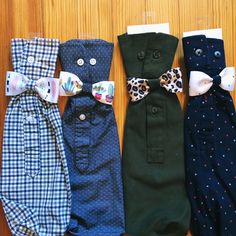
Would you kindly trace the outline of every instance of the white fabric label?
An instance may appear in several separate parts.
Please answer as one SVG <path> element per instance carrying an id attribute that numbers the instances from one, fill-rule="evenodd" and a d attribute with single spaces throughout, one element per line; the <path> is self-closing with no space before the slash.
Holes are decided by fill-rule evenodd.
<path id="1" fill-rule="evenodd" d="M 135 25 L 131 25 L 127 26 L 127 34 L 131 35 L 132 34 L 148 33 L 152 32 L 159 33 L 159 32 L 163 33 L 170 34 L 169 25 L 169 23 L 164 23 L 160 24 L 153 24 Z"/>
<path id="2" fill-rule="evenodd" d="M 204 35 L 208 38 L 211 38 L 222 39 L 222 28 L 218 28 L 214 29 L 200 30 L 185 32 L 183 33 L 183 37 L 185 37 L 197 35 Z"/>

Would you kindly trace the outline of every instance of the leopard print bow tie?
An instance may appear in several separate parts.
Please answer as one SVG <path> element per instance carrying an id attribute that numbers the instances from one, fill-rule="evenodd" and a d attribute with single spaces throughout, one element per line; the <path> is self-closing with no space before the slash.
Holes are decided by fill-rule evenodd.
<path id="1" fill-rule="evenodd" d="M 169 92 L 173 93 L 182 92 L 182 74 L 180 68 L 175 68 L 169 70 L 165 73 L 161 75 L 158 79 L 160 82 L 160 86 L 163 87 Z M 134 102 L 138 101 L 142 99 L 149 94 L 150 87 L 148 83 L 148 79 L 132 77 L 129 77 L 127 82 L 127 86 L 130 97 L 132 102 Z"/>

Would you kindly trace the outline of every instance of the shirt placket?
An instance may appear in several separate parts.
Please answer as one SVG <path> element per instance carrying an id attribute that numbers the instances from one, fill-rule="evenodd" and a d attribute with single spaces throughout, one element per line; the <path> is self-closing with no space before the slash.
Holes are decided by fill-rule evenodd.
<path id="1" fill-rule="evenodd" d="M 91 111 L 82 109 L 80 109 L 77 105 L 76 110 L 76 116 L 77 116 L 75 124 L 75 164 L 79 171 L 84 172 L 88 169 L 89 165 L 89 155 L 90 151 L 89 149 L 91 141 L 91 137 L 90 132 L 91 126 L 90 122 L 91 116 Z"/>
<path id="2" fill-rule="evenodd" d="M 153 76 L 153 71 L 149 71 L 149 67 L 150 63 L 158 63 L 161 58 L 161 54 L 159 50 L 151 48 L 152 44 L 155 38 L 150 39 L 148 41 L 145 53 L 145 57 L 143 60 L 142 77 L 146 77 L 150 78 L 149 80 L 150 90 L 150 94 L 145 98 L 146 114 L 146 120 L 147 118 L 146 127 L 146 132 L 147 154 L 147 163 L 164 163 L 165 150 L 166 134 L 165 130 L 167 129 L 166 116 L 166 103 L 162 93 L 163 92 L 159 91 L 165 89 L 160 87 L 160 82 L 157 78 L 163 73 L 160 71 L 155 71 L 157 75 Z"/>
<path id="3" fill-rule="evenodd" d="M 75 111 L 76 115 L 75 124 L 75 146 L 74 148 L 75 158 L 74 162 L 76 167 L 81 173 L 85 173 L 89 169 L 90 159 L 91 135 L 91 126 L 92 102 L 90 97 L 89 90 L 91 86 L 92 80 L 90 76 L 88 62 L 88 56 L 86 51 L 86 47 L 81 43 L 81 47 L 83 48 L 83 58 L 78 59 L 77 64 L 83 68 L 82 72 L 79 76 L 84 84 L 84 91 L 80 94 L 78 96 L 75 100 Z M 81 61 L 83 62 L 81 65 Z"/>

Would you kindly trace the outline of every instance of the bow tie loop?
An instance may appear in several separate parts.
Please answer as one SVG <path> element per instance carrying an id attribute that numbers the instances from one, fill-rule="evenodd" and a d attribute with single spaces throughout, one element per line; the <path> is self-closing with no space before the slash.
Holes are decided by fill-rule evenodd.
<path id="1" fill-rule="evenodd" d="M 91 85 L 89 84 L 85 84 L 80 80 L 78 76 L 72 73 L 63 71 L 60 74 L 60 96 L 74 96 L 78 94 L 83 91 L 83 92 L 87 92 L 92 93 L 93 97 L 98 101 L 104 104 L 111 105 L 112 105 L 114 96 L 114 81 L 103 81 L 95 83 Z"/>
<path id="2" fill-rule="evenodd" d="M 234 90 L 235 78 L 235 68 L 233 67 L 226 67 L 219 73 L 221 74 L 211 77 L 205 73 L 200 71 L 191 71 L 190 73 L 189 88 L 189 95 L 192 96 L 198 96 L 204 94 L 209 91 L 213 84 L 218 86 L 227 91 L 232 91 Z"/>
<path id="3" fill-rule="evenodd" d="M 127 83 L 127 88 L 132 102 L 134 102 L 138 101 L 142 99 L 150 93 L 151 89 L 151 88 L 162 87 L 166 89 L 169 92 L 173 93 L 182 92 L 182 72 L 181 74 L 180 68 L 169 69 L 166 73 L 163 74 L 157 79 L 148 80 L 148 79 L 132 77 L 128 78 Z"/>
<path id="4" fill-rule="evenodd" d="M 53 103 L 57 103 L 59 95 L 59 80 L 54 78 L 41 78 L 37 80 L 32 80 L 20 73 L 16 72 L 8 71 L 6 75 L 6 79 L 5 92 L 6 96 L 15 96 L 29 90 L 37 92 L 42 99 L 48 102 Z"/>

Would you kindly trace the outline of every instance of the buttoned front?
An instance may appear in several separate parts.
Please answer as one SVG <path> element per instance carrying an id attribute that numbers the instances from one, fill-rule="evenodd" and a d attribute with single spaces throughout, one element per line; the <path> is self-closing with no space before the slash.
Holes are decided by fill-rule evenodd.
<path id="1" fill-rule="evenodd" d="M 173 93 L 168 92 L 165 88 L 160 85 L 160 80 L 166 81 L 172 75 L 168 73 L 161 77 L 165 73 L 171 68 L 178 41 L 174 36 L 160 33 L 148 33 L 144 34 L 129 35 L 125 34 L 118 37 L 122 57 L 128 81 L 128 89 L 131 95 L 132 91 L 131 101 L 128 106 L 125 126 L 122 161 L 123 169 L 126 229 L 127 233 L 134 236 L 164 235 L 173 236 L 185 236 L 188 230 L 190 214 L 190 209 L 184 187 L 185 181 L 184 177 L 183 134 L 183 117 L 177 96 Z M 135 99 L 134 95 L 139 91 L 142 86 L 145 88 Z M 173 70 L 173 76 L 177 76 L 176 70 Z M 141 52 L 141 57 L 136 55 Z"/>
<path id="2" fill-rule="evenodd" d="M 120 157 L 118 135 L 112 106 L 99 102 L 104 90 L 108 91 L 107 99 L 112 99 L 113 93 L 113 85 L 106 88 L 103 84 L 97 82 L 108 81 L 113 49 L 113 44 L 98 39 L 96 40 L 71 40 L 61 45 L 60 50 L 60 58 L 63 70 L 75 74 L 83 83 L 82 91 L 78 94 L 69 98 L 63 117 L 63 127 L 66 152 L 69 168 L 72 192 L 72 208 L 70 224 L 68 225 L 67 235 L 88 236 L 120 236 L 124 231 L 123 189 L 121 180 Z M 80 67 L 76 62 L 77 57 L 84 59 L 84 65 Z"/>
<path id="3" fill-rule="evenodd" d="M 236 150 L 236 117 L 235 110 L 231 96 L 227 89 L 234 84 L 233 75 L 224 77 L 224 73 L 220 76 L 222 69 L 232 71 L 232 67 L 226 69 L 223 40 L 217 39 L 207 38 L 203 35 L 197 35 L 183 38 L 184 58 L 188 74 L 190 75 L 190 96 L 185 115 L 185 128 L 184 126 L 185 138 L 186 168 L 186 182 L 187 190 L 192 209 L 191 226 L 191 231 L 193 236 L 205 235 L 214 236 L 232 236 L 236 235 L 236 189 L 235 174 L 236 164 L 235 160 Z M 211 82 L 210 86 L 207 90 L 195 89 L 194 83 L 201 85 L 200 77 L 204 74 L 203 78 L 210 78 Z M 202 50 L 202 54 L 196 57 L 194 53 L 194 48 L 198 48 Z M 203 79 L 207 83 L 208 79 Z M 203 81 L 202 85 L 206 85 Z"/>
<path id="4" fill-rule="evenodd" d="M 13 236 L 30 236 L 34 235 L 41 236 L 63 236 L 69 221 L 71 196 L 69 178 L 64 148 L 60 113 L 56 104 L 50 103 L 41 98 L 35 90 L 35 85 L 42 77 L 52 79 L 54 75 L 59 46 L 59 41 L 55 39 L 35 38 L 30 40 L 22 39 L 12 39 L 12 57 L 14 70 L 18 73 L 14 78 L 16 83 L 20 75 L 27 77 L 27 90 L 12 97 L 8 106 L 6 114 L 4 128 L 0 196 L 9 226 Z M 37 57 L 46 58 L 42 61 L 35 61 Z M 46 89 L 46 93 L 51 92 Z"/>

